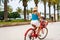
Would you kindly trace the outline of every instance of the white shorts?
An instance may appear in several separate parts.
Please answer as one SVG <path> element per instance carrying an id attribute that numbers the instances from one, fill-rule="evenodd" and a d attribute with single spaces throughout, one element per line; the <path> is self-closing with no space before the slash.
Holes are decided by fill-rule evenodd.
<path id="1" fill-rule="evenodd" d="M 36 27 L 39 27 L 40 26 L 40 22 L 37 20 L 33 20 L 32 19 L 31 24 L 36 25 Z"/>

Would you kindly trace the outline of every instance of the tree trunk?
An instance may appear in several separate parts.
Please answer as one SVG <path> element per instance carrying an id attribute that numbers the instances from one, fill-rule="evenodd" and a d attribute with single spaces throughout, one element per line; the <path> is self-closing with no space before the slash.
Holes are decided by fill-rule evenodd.
<path id="1" fill-rule="evenodd" d="M 46 2 L 44 2 L 44 16 L 46 19 Z"/>
<path id="2" fill-rule="evenodd" d="M 51 21 L 51 10 L 50 12 L 51 8 L 49 4 L 49 18 Z"/>
<path id="3" fill-rule="evenodd" d="M 7 21 L 8 20 L 8 16 L 7 7 L 7 0 L 4 0 L 4 21 Z"/>
<path id="4" fill-rule="evenodd" d="M 37 3 L 36 6 L 37 8 Z"/>
<path id="5" fill-rule="evenodd" d="M 57 17 L 59 22 L 59 8 L 58 10 L 59 4 L 57 4 Z"/>
<path id="6" fill-rule="evenodd" d="M 27 4 L 27 0 L 23 0 L 24 12 L 24 19 L 26 22 L 26 10 Z"/>
<path id="7" fill-rule="evenodd" d="M 24 7 L 24 20 L 26 20 L 26 7 Z"/>
<path id="8" fill-rule="evenodd" d="M 35 1 L 35 6 L 38 7 L 38 0 Z"/>
<path id="9" fill-rule="evenodd" d="M 33 10 L 31 7 L 31 12 L 32 14 L 32 10 Z"/>
<path id="10" fill-rule="evenodd" d="M 55 10 L 55 3 L 54 5 L 54 20 L 56 23 L 56 19 Z"/>

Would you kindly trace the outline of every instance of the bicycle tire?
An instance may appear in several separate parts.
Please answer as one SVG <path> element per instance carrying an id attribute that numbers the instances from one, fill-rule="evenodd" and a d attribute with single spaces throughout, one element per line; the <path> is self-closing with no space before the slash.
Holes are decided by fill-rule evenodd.
<path id="1" fill-rule="evenodd" d="M 48 33 L 48 29 L 47 28 L 43 28 L 46 29 L 46 33 L 44 37 L 40 38 L 42 37 L 39 37 L 40 36 L 42 35 L 40 35 L 38 37 L 39 39 L 43 39 L 46 38 L 46 37 Z"/>
<path id="2" fill-rule="evenodd" d="M 28 35 L 28 34 L 30 31 L 34 32 L 34 30 L 35 29 L 31 28 L 27 30 L 24 37 L 24 40 L 35 40 L 33 39 L 35 38 L 31 39 L 29 35 L 31 34 Z M 27 36 L 29 36 L 29 39 L 27 39 Z"/>

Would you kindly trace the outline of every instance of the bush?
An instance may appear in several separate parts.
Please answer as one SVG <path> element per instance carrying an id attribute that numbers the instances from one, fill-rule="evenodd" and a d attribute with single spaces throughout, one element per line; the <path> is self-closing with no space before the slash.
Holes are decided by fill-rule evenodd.
<path id="1" fill-rule="evenodd" d="M 4 11 L 0 11 L 0 20 L 3 20 L 4 18 Z"/>
<path id="2" fill-rule="evenodd" d="M 17 18 L 20 18 L 20 14 L 17 12 L 11 12 L 13 13 L 8 13 L 8 18 L 15 18 L 13 19 Z M 0 20 L 3 20 L 4 18 L 4 11 L 0 11 Z"/>
<path id="3" fill-rule="evenodd" d="M 14 13 L 9 13 L 8 16 L 8 18 L 15 18 L 13 19 L 17 18 L 20 18 L 20 14 L 17 12 L 12 12 Z"/>

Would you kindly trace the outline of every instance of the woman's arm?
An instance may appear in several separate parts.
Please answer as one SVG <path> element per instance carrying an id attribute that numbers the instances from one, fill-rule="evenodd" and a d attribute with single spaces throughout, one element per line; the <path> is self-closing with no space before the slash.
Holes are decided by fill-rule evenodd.
<path id="1" fill-rule="evenodd" d="M 37 13 L 39 20 L 41 18 L 41 14 L 39 13 Z"/>

